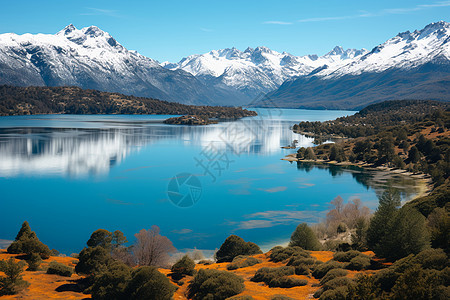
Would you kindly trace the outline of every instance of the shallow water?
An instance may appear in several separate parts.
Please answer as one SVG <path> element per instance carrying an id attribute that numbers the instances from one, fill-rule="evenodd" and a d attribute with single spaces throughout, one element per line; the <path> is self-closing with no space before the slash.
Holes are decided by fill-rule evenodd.
<path id="1" fill-rule="evenodd" d="M 382 192 L 388 180 L 370 172 L 355 168 L 321 167 L 286 162 L 279 159 L 296 150 L 280 148 L 298 140 L 298 146 L 312 146 L 312 139 L 293 133 L 289 127 L 302 120 L 323 121 L 355 113 L 348 111 L 318 111 L 287 109 L 258 109 L 259 116 L 236 121 L 198 127 L 166 125 L 160 122 L 168 116 L 88 116 L 60 115 L 5 117 L 0 118 L 0 232 L 0 240 L 13 240 L 23 220 L 27 220 L 43 242 L 65 254 L 81 251 L 91 233 L 98 228 L 123 231 L 130 241 L 140 229 L 158 225 L 162 234 L 168 236 L 180 251 L 194 248 L 212 250 L 219 247 L 224 239 L 232 232 L 265 248 L 286 241 L 299 222 L 316 222 L 323 218 L 331 200 L 339 195 L 346 200 L 358 197 L 371 209 L 375 209 L 377 204 L 376 194 Z M 403 193 L 404 199 L 409 199 L 416 193 L 413 180 L 398 177 L 391 180 Z M 180 174 L 175 182 L 171 180 Z"/>

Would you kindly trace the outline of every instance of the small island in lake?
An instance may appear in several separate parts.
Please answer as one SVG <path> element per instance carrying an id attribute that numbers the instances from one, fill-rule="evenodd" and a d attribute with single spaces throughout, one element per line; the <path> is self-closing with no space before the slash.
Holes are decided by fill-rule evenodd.
<path id="1" fill-rule="evenodd" d="M 165 124 L 180 125 L 206 125 L 219 123 L 217 121 L 213 121 L 206 117 L 195 115 L 183 115 L 185 116 L 175 117 L 169 118 L 164 121 Z"/>

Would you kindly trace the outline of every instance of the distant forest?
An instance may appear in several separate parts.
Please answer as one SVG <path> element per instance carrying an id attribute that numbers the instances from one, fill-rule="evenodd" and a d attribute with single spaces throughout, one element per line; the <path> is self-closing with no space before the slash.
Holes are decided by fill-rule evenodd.
<path id="1" fill-rule="evenodd" d="M 238 118 L 256 115 L 255 111 L 249 111 L 239 107 L 201 106 L 187 105 L 148 98 L 129 96 L 116 93 L 103 92 L 89 89 L 85 90 L 78 87 L 69 86 L 61 87 L 20 87 L 4 85 L 0 85 L 0 116 L 17 115 L 52 114 L 158 114 L 181 115 L 200 115 L 209 118 L 227 119 L 232 118 Z"/>

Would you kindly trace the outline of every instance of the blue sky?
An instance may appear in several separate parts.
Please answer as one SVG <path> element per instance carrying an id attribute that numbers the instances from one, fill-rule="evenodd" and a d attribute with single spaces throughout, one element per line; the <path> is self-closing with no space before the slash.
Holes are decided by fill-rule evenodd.
<path id="1" fill-rule="evenodd" d="M 316 54 L 323 55 L 337 45 L 341 45 L 345 48 L 365 48 L 370 49 L 400 32 L 422 28 L 429 23 L 442 20 L 450 21 L 450 1 L 436 0 L 401 0 L 355 1 L 351 0 L 281 1 L 250 0 L 230 1 L 156 1 L 148 0 L 138 1 L 90 0 L 66 1 L 62 0 L 22 1 L 13 1 L 1 0 L 0 33 L 13 32 L 20 34 L 25 33 L 55 33 L 72 22 L 77 28 L 95 25 L 108 32 L 127 48 L 139 51 L 143 55 L 162 61 L 177 61 L 187 55 L 207 52 L 213 49 L 236 47 L 242 50 L 248 47 L 265 46 L 281 52 L 286 51 L 296 55 Z"/>

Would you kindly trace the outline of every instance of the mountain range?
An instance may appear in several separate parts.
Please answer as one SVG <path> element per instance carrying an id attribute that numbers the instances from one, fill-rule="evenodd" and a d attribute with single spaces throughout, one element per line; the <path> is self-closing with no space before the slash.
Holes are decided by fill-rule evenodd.
<path id="1" fill-rule="evenodd" d="M 449 100 L 450 90 L 450 23 L 442 21 L 430 24 L 421 30 L 403 32 L 370 50 L 362 49 L 344 49 L 338 46 L 323 56 L 311 55 L 297 56 L 284 52 L 280 53 L 266 47 L 248 48 L 244 51 L 233 48 L 211 51 L 207 53 L 189 56 L 176 63 L 165 62 L 161 63 L 122 46 L 109 34 L 94 26 L 78 29 L 71 24 L 56 34 L 22 34 L 7 33 L 0 35 L 0 84 L 24 86 L 51 86 L 74 85 L 79 87 L 161 99 L 189 104 L 236 105 L 264 105 L 254 101 L 261 95 L 267 95 L 273 106 L 298 108 L 358 109 L 372 103 L 393 99 L 420 99 Z"/>
<path id="2" fill-rule="evenodd" d="M 212 92 L 193 75 L 182 70 L 171 71 L 161 67 L 159 63 L 136 52 L 128 50 L 120 44 L 109 34 L 94 26 L 87 27 L 79 30 L 71 24 L 54 35 L 44 34 L 26 34 L 20 35 L 9 33 L 0 35 L 0 84 L 23 86 L 76 86 L 88 89 L 94 89 L 131 95 L 149 97 L 189 104 L 212 104 Z"/>

